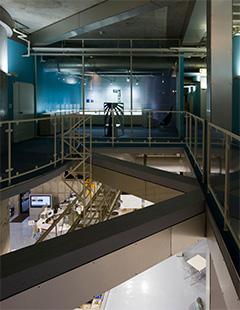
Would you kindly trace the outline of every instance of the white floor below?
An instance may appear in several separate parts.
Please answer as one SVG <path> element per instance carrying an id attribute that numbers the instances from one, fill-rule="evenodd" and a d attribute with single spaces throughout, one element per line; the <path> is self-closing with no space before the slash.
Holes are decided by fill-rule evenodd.
<path id="1" fill-rule="evenodd" d="M 101 308 L 103 310 L 195 310 L 200 308 L 195 308 L 195 301 L 199 296 L 206 305 L 206 276 L 202 277 L 200 280 L 189 274 L 189 265 L 185 262 L 189 259 L 198 254 L 206 259 L 207 248 L 206 241 L 202 240 L 188 249 L 184 250 L 182 255 L 175 255 L 133 278 L 112 289 L 108 292 L 101 292 L 105 294 Z M 33 226 L 28 226 L 28 217 L 22 223 L 10 222 L 10 241 L 11 251 L 16 250 L 36 243 L 36 237 L 33 237 Z"/>
<path id="2" fill-rule="evenodd" d="M 131 279 L 112 289 L 107 293 L 105 295 L 105 299 L 102 305 L 101 309 L 106 310 L 189 310 L 199 309 L 195 307 L 195 302 L 198 297 L 202 299 L 204 306 L 206 303 L 206 278 L 204 277 L 196 282 L 196 278 L 189 275 L 186 269 L 187 264 L 186 260 L 197 254 L 201 254 L 204 258 L 206 255 L 206 243 L 204 239 L 197 244 L 187 250 L 182 257 L 173 256 L 166 260 L 151 268 Z"/>

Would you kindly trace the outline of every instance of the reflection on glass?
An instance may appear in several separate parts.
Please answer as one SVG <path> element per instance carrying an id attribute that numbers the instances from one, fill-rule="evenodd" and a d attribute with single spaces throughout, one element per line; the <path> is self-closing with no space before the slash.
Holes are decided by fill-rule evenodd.
<path id="1" fill-rule="evenodd" d="M 224 206 L 224 196 L 225 174 L 225 134 L 222 132 L 212 127 L 211 132 L 211 181 L 211 185 L 218 199 L 222 206 Z"/>
<path id="2" fill-rule="evenodd" d="M 239 162 L 240 154 L 240 141 L 236 139 L 232 138 L 230 143 L 229 158 L 229 187 L 228 185 L 229 193 L 229 219 L 235 233 L 238 238 L 240 239 L 240 186 L 240 160 Z"/>

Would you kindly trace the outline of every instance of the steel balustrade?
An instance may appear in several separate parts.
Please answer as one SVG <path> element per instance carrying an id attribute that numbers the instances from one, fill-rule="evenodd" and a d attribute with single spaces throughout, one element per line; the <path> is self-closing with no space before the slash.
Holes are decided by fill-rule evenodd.
<path id="1" fill-rule="evenodd" d="M 7 169 L 3 173 L 0 180 L 0 184 L 7 182 L 8 187 L 12 184 L 13 180 L 48 167 L 54 167 L 68 160 L 75 160 L 84 159 L 77 168 L 73 168 L 71 174 L 78 173 L 80 168 L 84 171 L 88 171 L 84 178 L 91 177 L 91 165 L 86 161 L 91 160 L 92 144 L 92 136 L 96 145 L 103 143 L 112 147 L 120 145 L 138 145 L 151 147 L 154 146 L 168 146 L 177 145 L 186 147 L 194 160 L 194 164 L 199 170 L 201 174 L 201 182 L 206 184 L 208 190 L 213 196 L 224 219 L 224 230 L 229 230 L 233 236 L 239 247 L 239 237 L 231 224 L 229 217 L 229 187 L 231 167 L 229 151 L 234 152 L 239 156 L 240 141 L 240 137 L 228 131 L 188 112 L 182 111 L 124 111 L 124 114 L 131 118 L 129 135 L 120 136 L 116 135 L 117 131 L 115 131 L 116 122 L 114 112 L 111 113 L 112 121 L 111 137 L 104 136 L 104 130 L 102 130 L 102 134 L 94 136 L 92 129 L 92 120 L 95 115 L 100 116 L 104 119 L 104 110 L 93 111 L 81 111 L 70 115 L 24 120 L 0 122 L 0 130 L 3 130 L 8 142 L 6 159 L 7 163 Z M 20 124 L 33 122 L 35 126 L 40 126 L 41 122 L 53 122 L 53 131 L 50 136 L 52 140 L 53 153 L 49 162 L 41 165 L 35 165 L 35 167 L 23 172 L 18 172 L 14 171 L 13 162 L 13 156 L 14 148 L 13 139 L 14 131 Z M 223 150 L 221 154 L 224 158 L 225 171 L 223 189 L 223 198 L 222 202 L 212 183 L 213 175 L 211 162 L 215 153 L 220 147 Z M 171 112 L 173 119 L 173 123 L 176 130 L 175 135 L 162 135 L 162 131 L 168 133 L 168 127 L 159 128 L 154 122 L 161 115 L 165 115 Z M 143 119 L 138 127 L 143 129 L 145 119 L 145 133 L 137 137 L 134 122 L 134 117 L 136 114 Z M 185 126 L 185 136 L 181 137 L 180 130 L 182 126 Z M 184 115 L 184 121 L 179 117 L 173 117 L 176 116 Z M 60 151 L 58 145 L 58 139 L 60 142 Z M 84 185 L 84 190 L 87 190 Z M 60 128 L 58 131 L 58 124 Z"/>

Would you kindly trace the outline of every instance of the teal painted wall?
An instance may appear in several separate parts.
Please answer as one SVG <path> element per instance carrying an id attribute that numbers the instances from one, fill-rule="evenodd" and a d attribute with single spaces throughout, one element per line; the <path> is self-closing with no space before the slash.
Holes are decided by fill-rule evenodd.
<path id="1" fill-rule="evenodd" d="M 233 115 L 232 130 L 234 134 L 240 135 L 240 77 L 233 79 Z"/>
<path id="2" fill-rule="evenodd" d="M 233 96 L 232 113 L 233 117 L 232 118 L 232 130 L 234 134 L 240 135 L 240 36 L 236 34 L 233 38 Z"/>
<path id="3" fill-rule="evenodd" d="M 200 82 L 196 82 L 196 89 L 194 93 L 193 94 L 193 114 L 199 117 L 201 116 L 201 93 Z"/>
<path id="4" fill-rule="evenodd" d="M 53 72 L 48 72 L 44 71 L 44 63 L 40 61 L 38 56 L 37 69 L 37 113 L 49 112 L 59 110 L 79 110 L 81 107 L 81 84 L 67 84 L 62 78 L 58 80 L 58 75 Z"/>
<path id="5" fill-rule="evenodd" d="M 233 77 L 240 76 L 240 35 L 235 35 L 233 38 Z"/>
<path id="6" fill-rule="evenodd" d="M 15 81 L 29 83 L 35 84 L 35 73 L 34 58 L 33 56 L 27 57 L 22 57 L 22 55 L 27 53 L 27 46 L 9 39 L 8 40 L 8 72 L 10 73 L 14 72 L 18 74 L 18 77 L 8 77 L 8 99 L 9 117 L 10 121 L 13 117 L 13 82 Z"/>

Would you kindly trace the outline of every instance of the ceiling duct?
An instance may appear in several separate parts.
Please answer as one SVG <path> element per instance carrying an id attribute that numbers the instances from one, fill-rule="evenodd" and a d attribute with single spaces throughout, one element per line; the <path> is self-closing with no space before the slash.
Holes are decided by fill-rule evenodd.
<path id="1" fill-rule="evenodd" d="M 102 74 L 128 74 L 130 70 L 130 62 L 129 57 L 86 57 L 85 60 L 85 65 L 84 63 L 86 73 L 90 72 Z M 160 72 L 172 71 L 176 67 L 177 57 L 134 57 L 133 60 L 133 73 L 140 74 L 152 74 Z M 53 58 L 45 58 L 46 61 L 43 65 L 44 71 L 48 72 L 65 73 L 80 75 L 82 74 L 82 66 L 81 57 L 74 57 L 68 58 L 64 57 L 57 57 Z M 184 68 L 185 72 L 197 72 L 201 68 L 206 67 L 206 63 L 204 59 L 198 58 L 186 58 L 184 61 Z"/>

